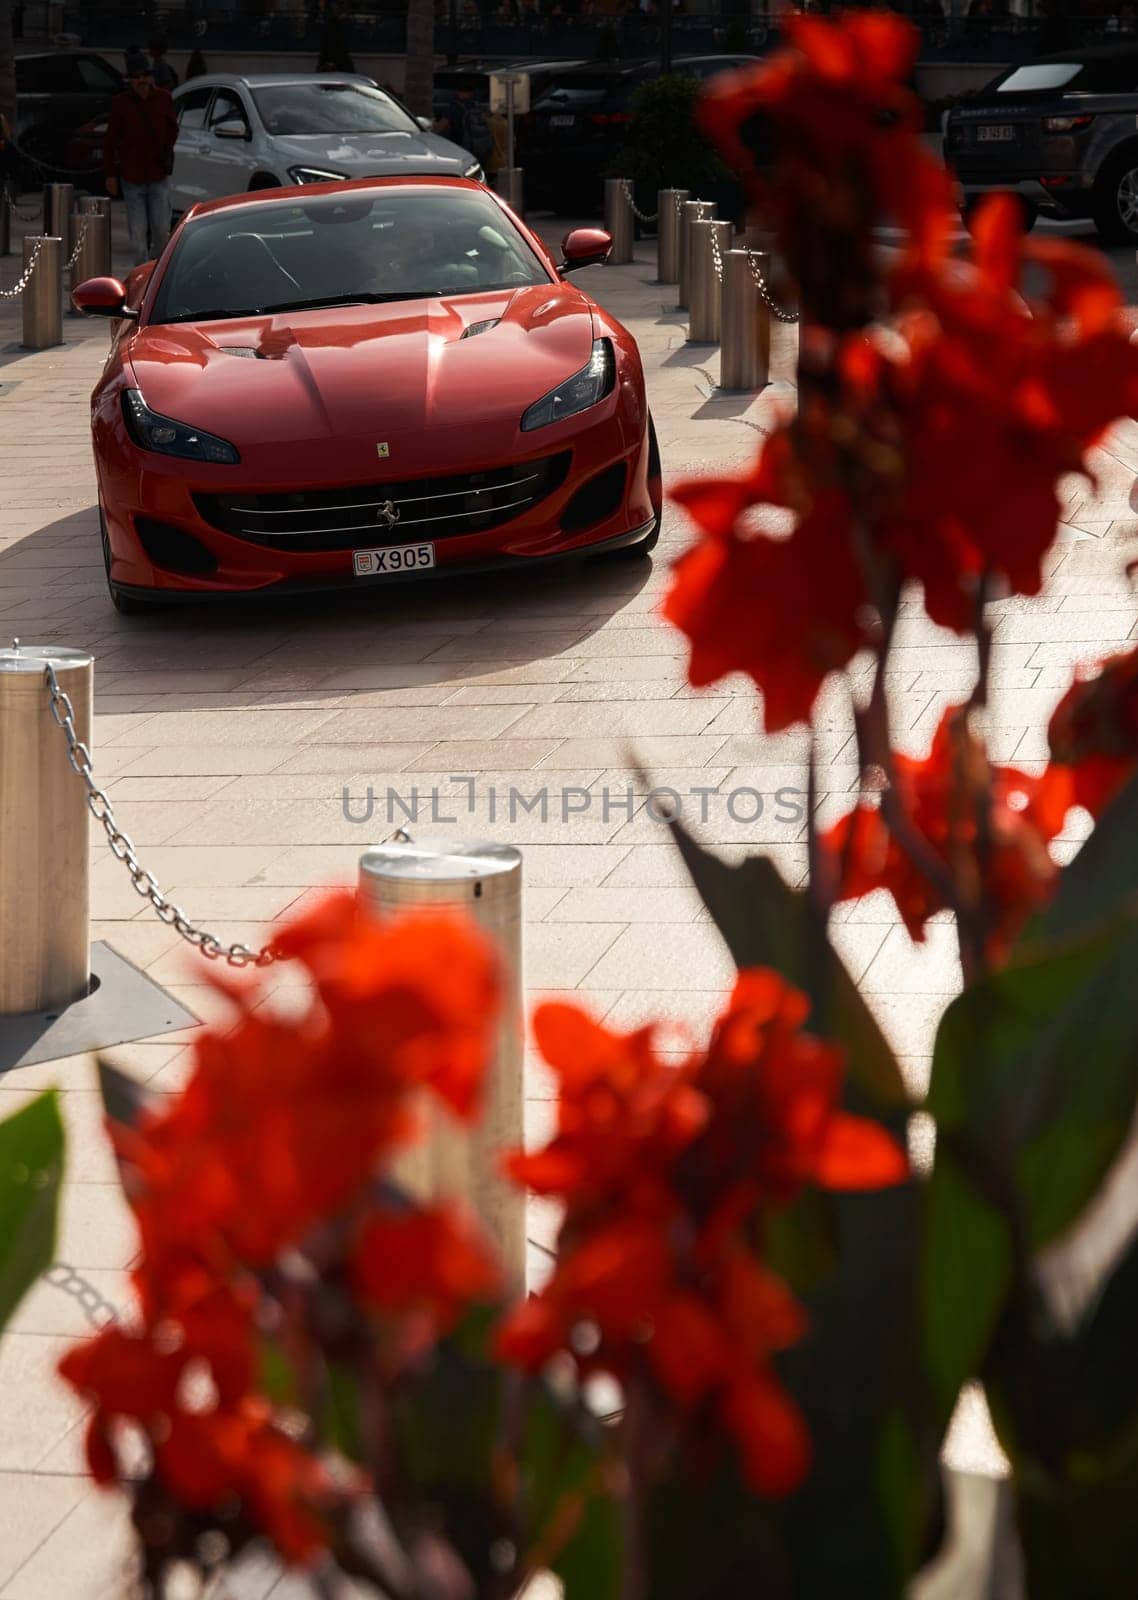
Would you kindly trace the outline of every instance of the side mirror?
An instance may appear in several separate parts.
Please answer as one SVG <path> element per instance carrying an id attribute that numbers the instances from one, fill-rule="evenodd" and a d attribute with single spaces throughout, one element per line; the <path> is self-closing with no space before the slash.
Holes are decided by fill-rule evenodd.
<path id="1" fill-rule="evenodd" d="M 246 139 L 250 137 L 249 130 L 245 122 L 239 119 L 229 119 L 214 125 L 212 131 L 217 137 L 225 139 Z"/>
<path id="2" fill-rule="evenodd" d="M 601 264 L 606 261 L 612 249 L 612 236 L 600 228 L 579 228 L 571 231 L 565 236 L 562 245 L 563 260 L 558 269 L 563 276 L 573 271 L 592 265 Z"/>
<path id="3" fill-rule="evenodd" d="M 74 307 L 84 315 L 103 316 L 114 318 L 137 319 L 138 311 L 125 305 L 127 291 L 122 282 L 116 278 L 104 276 L 86 280 L 74 289 L 71 296 Z"/>
<path id="4" fill-rule="evenodd" d="M 418 116 L 414 119 L 422 132 L 431 132 L 434 125 L 432 119 L 424 116 Z"/>

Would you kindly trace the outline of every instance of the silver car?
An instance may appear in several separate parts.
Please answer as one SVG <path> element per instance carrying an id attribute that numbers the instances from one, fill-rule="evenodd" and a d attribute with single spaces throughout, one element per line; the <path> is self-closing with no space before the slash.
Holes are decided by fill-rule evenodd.
<path id="1" fill-rule="evenodd" d="M 173 94 L 179 123 L 172 178 L 174 213 L 181 214 L 195 203 L 249 190 L 369 176 L 426 175 L 484 177 L 481 166 L 473 155 L 435 133 L 367 79 L 352 74 L 323 74 L 309 76 L 213 74 L 190 80 Z"/>

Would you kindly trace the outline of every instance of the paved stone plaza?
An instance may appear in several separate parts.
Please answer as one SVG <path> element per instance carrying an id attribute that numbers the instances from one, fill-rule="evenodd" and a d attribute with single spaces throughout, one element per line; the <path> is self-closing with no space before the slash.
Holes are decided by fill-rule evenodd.
<path id="1" fill-rule="evenodd" d="M 805 789 L 803 738 L 762 736 L 749 683 L 735 680 L 698 693 L 684 685 L 685 643 L 657 614 L 671 559 L 689 539 L 682 515 L 670 508 L 653 562 L 597 564 L 280 603 L 172 610 L 139 620 L 116 616 L 104 591 L 88 430 L 88 398 L 108 346 L 106 325 L 67 318 L 62 348 L 22 353 L 13 301 L 0 301 L 0 635 L 90 648 L 96 658 L 95 766 L 145 864 L 188 912 L 223 939 L 257 943 L 314 888 L 352 880 L 361 850 L 394 832 L 405 812 L 387 810 L 389 790 L 421 808 L 413 834 L 485 835 L 521 846 L 526 862 L 526 980 L 533 995 L 570 991 L 619 1028 L 656 1018 L 700 1031 L 731 982 L 731 966 L 631 768 L 636 760 L 676 792 L 702 838 L 731 850 L 764 849 L 793 881 L 806 870 L 801 810 L 782 790 Z M 118 1502 L 98 1496 L 83 1477 L 81 1411 L 52 1376 L 62 1350 L 123 1300 L 134 1239 L 101 1125 L 91 1057 L 15 1071 L 0 1079 L 0 1116 L 48 1085 L 61 1087 L 70 1143 L 57 1257 L 94 1291 L 80 1300 L 67 1273 L 35 1289 L 0 1342 L 0 1600 L 116 1600 L 128 1541 Z M 1138 423 L 1126 422 L 1094 456 L 1095 483 L 1071 479 L 1045 594 L 997 608 L 991 752 L 1030 769 L 1044 754 L 1045 719 L 1078 661 L 1096 659 L 1135 635 L 1138 610 L 1122 576 L 1138 525 L 1132 494 L 1138 463 Z M 792 397 L 794 330 L 776 329 L 772 385 L 757 397 L 715 397 L 718 352 L 684 344 L 685 319 L 654 280 L 654 245 L 641 244 L 634 266 L 590 270 L 580 278 L 639 338 L 667 480 L 745 464 L 777 407 Z M 925 947 L 914 949 L 888 902 L 875 897 L 840 917 L 839 946 L 875 1005 L 916 1089 L 924 1083 L 933 1023 L 959 980 L 952 928 L 938 923 Z M 100 836 L 93 839 L 93 937 L 109 942 L 205 1020 L 224 1016 L 202 963 L 142 903 Z M 930 625 L 909 600 L 891 680 L 898 743 L 923 753 L 944 706 L 968 692 L 973 663 L 968 647 Z M 847 706 L 835 693 L 820 720 L 824 819 L 847 807 L 857 775 Z M 157 1092 L 176 1090 L 189 1064 L 189 1032 L 121 1048 L 114 1058 Z M 993 1468 L 982 1418 L 967 1417 L 953 1444 L 958 1463 Z M 526 1082 L 529 1135 L 549 1126 L 548 1082 L 533 1062 Z M 307 1593 L 267 1568 L 240 1585 L 242 1600 Z M 553 1219 L 538 1210 L 531 1216 L 530 1272 L 539 1275 Z M 548 790 L 548 817 L 510 805 L 510 788 L 527 799 Z M 286 966 L 265 975 L 282 1000 L 295 976 Z M 11 257 L 0 265 L 0 286 L 17 276 Z"/>

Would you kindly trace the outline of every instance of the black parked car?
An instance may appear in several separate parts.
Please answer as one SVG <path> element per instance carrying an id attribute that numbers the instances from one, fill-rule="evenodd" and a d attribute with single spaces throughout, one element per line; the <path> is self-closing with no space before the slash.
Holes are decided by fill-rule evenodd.
<path id="1" fill-rule="evenodd" d="M 22 184 L 30 188 L 54 178 L 73 177 L 78 183 L 101 187 L 102 140 L 112 99 L 125 85 L 120 72 L 98 54 L 86 51 L 63 51 L 24 55 L 16 57 L 16 140 L 24 157 L 17 174 Z M 35 162 L 45 163 L 51 170 L 45 172 Z"/>
<path id="2" fill-rule="evenodd" d="M 1058 52 L 1008 69 L 977 95 L 952 109 L 945 121 L 945 156 L 961 183 L 965 213 L 988 191 L 1009 190 L 1019 195 L 1029 222 L 1039 213 L 1062 219 L 1093 218 L 1101 236 L 1111 242 L 1138 242 L 1138 43 Z"/>
<path id="3" fill-rule="evenodd" d="M 661 76 L 658 59 L 633 63 L 594 63 L 566 70 L 535 104 L 526 129 L 522 160 L 525 172 L 527 202 L 535 207 L 548 205 L 565 212 L 589 211 L 600 204 L 606 167 L 625 140 L 632 117 L 632 100 L 639 85 Z M 760 58 L 748 55 L 676 56 L 671 71 L 705 81 L 723 72 L 755 64 Z"/>

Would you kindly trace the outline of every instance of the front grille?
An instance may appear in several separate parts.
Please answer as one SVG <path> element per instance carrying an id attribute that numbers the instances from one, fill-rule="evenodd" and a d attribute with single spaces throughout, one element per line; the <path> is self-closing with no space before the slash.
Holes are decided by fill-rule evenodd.
<path id="1" fill-rule="evenodd" d="M 196 507 L 205 520 L 225 533 L 265 546 L 309 552 L 404 544 L 470 534 L 495 528 L 524 514 L 565 482 L 572 454 L 567 451 L 539 460 L 467 474 L 443 475 L 392 483 L 267 494 L 229 495 L 194 495 Z"/>

